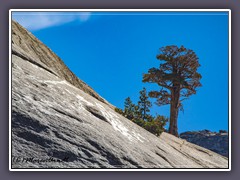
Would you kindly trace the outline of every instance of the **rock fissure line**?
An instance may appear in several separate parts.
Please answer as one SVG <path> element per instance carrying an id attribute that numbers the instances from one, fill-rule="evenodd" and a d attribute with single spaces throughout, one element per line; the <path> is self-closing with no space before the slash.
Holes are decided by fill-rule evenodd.
<path id="1" fill-rule="evenodd" d="M 78 121 L 79 122 L 83 123 L 84 121 L 77 117 L 65 111 L 63 111 L 53 107 L 51 107 L 52 109 L 59 113 L 69 117 Z"/>
<path id="2" fill-rule="evenodd" d="M 31 63 L 43 69 L 56 76 L 59 76 L 57 74 L 45 67 L 35 61 L 30 58 L 23 55 L 19 53 L 13 49 L 12 50 L 12 55 L 15 55 L 25 60 L 26 60 Z"/>
<path id="3" fill-rule="evenodd" d="M 208 166 L 205 166 L 205 165 L 201 163 L 201 161 L 188 154 L 181 151 L 180 150 L 173 146 L 170 146 L 178 152 L 185 156 L 186 158 L 190 159 L 201 166 L 205 167 L 203 168 L 208 168 Z"/>

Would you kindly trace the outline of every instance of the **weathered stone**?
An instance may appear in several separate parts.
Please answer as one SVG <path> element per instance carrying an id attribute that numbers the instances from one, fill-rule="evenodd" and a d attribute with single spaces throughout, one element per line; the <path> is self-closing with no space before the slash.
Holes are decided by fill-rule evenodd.
<path id="1" fill-rule="evenodd" d="M 12 168 L 228 168 L 228 159 L 218 154 L 173 136 L 167 133 L 162 133 L 160 137 L 157 137 L 115 112 L 110 104 L 72 74 L 59 58 L 27 31 L 19 25 L 13 22 L 12 61 L 12 117 L 11 121 L 12 135 Z"/>
<path id="2" fill-rule="evenodd" d="M 226 157 L 228 157 L 229 151 L 228 152 L 229 146 L 228 141 L 228 132 L 223 130 L 220 130 L 219 133 L 208 131 L 210 130 L 202 130 L 204 131 L 185 132 L 180 134 L 180 138 L 187 140 L 187 141 L 203 147 L 213 151 Z"/>
<path id="3" fill-rule="evenodd" d="M 65 80 L 76 87 L 79 88 L 90 95 L 103 102 L 107 104 L 111 107 L 114 108 L 114 107 L 100 96 L 89 86 L 84 82 L 74 75 L 74 73 L 65 65 L 61 59 L 46 46 L 34 36 L 32 34 L 15 22 L 12 22 L 12 54 L 17 56 L 34 64 L 59 77 L 60 78 Z"/>

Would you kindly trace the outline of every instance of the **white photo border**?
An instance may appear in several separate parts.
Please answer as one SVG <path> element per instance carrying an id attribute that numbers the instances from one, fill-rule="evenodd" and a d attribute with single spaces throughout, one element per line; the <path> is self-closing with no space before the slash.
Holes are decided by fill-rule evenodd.
<path id="1" fill-rule="evenodd" d="M 231 171 L 231 113 L 231 9 L 10 9 L 9 12 L 9 171 Z M 12 168 L 12 133 L 11 129 L 12 129 L 11 123 L 12 119 L 12 65 L 12 49 L 11 45 L 12 39 L 12 12 L 228 12 L 228 20 L 229 24 L 228 35 L 229 40 L 228 41 L 229 45 L 228 48 L 229 52 L 228 61 L 229 62 L 228 67 L 228 93 L 229 98 L 228 103 L 228 124 L 229 146 L 229 151 L 228 168 L 221 169 L 223 168 L 216 169 L 208 168 L 204 169 L 192 168 L 183 168 L 161 169 L 129 169 L 89 169 L 73 169 L 69 168 L 63 169 L 29 169 L 31 168 L 25 169 L 26 168 L 18 169 Z"/>

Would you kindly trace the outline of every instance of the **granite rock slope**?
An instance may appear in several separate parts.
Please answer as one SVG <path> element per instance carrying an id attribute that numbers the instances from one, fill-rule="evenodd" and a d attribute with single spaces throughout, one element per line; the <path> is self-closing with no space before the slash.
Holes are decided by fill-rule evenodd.
<path id="1" fill-rule="evenodd" d="M 27 31 L 13 21 L 12 62 L 12 107 L 11 128 L 12 168 L 228 168 L 228 159 L 218 154 L 166 133 L 162 133 L 160 137 L 157 137 L 128 120 L 114 111 L 113 106 L 108 103 L 89 87 L 71 73 L 59 58 L 54 59 L 55 55 L 44 45 L 40 43 Z M 34 43 L 35 39 L 38 43 Z"/>
<path id="2" fill-rule="evenodd" d="M 107 104 L 112 107 L 114 107 L 110 104 L 93 90 L 93 89 L 84 82 L 77 77 L 64 63 L 61 59 L 46 46 L 39 40 L 24 28 L 16 22 L 12 20 L 12 52 L 13 56 L 14 54 L 23 58 L 24 59 L 45 69 L 45 70 L 54 74 L 60 78 L 65 80 L 76 87 L 80 89 L 99 100 Z"/>

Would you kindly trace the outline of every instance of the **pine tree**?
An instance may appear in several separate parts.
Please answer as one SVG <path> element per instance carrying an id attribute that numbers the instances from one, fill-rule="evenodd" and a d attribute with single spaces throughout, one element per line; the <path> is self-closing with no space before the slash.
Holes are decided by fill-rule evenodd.
<path id="1" fill-rule="evenodd" d="M 173 45 L 160 48 L 160 52 L 157 56 L 157 59 L 160 60 L 160 64 L 159 68 L 153 68 L 149 69 L 148 73 L 143 75 L 143 82 L 156 83 L 162 88 L 158 91 L 151 91 L 149 94 L 150 97 L 157 98 L 156 104 L 163 105 L 170 104 L 170 123 L 169 132 L 177 137 L 178 135 L 177 121 L 179 109 L 183 109 L 182 101 L 186 99 L 191 95 L 196 93 L 196 88 L 201 86 L 200 80 L 201 76 L 197 71 L 200 65 L 198 61 L 198 57 L 193 50 L 187 49 L 183 46 L 179 47 Z"/>
<path id="2" fill-rule="evenodd" d="M 143 90 L 140 91 L 140 95 L 138 103 L 139 109 L 140 115 L 141 113 L 141 118 L 146 121 L 148 116 L 147 115 L 148 112 L 150 112 L 150 108 L 152 105 L 150 101 L 149 102 L 147 92 L 145 87 L 144 86 Z"/>
<path id="3" fill-rule="evenodd" d="M 140 91 L 140 96 L 139 100 L 138 105 L 135 105 L 130 98 L 131 97 L 126 98 L 124 104 L 124 110 L 123 110 L 119 108 L 115 108 L 115 111 L 132 121 L 138 125 L 144 128 L 148 131 L 155 135 L 159 136 L 164 130 L 164 125 L 165 127 L 166 123 L 168 120 L 166 117 L 158 115 L 155 117 L 150 114 L 147 113 L 150 112 L 151 103 L 148 99 L 147 93 L 145 88 L 144 87 L 142 91 Z M 144 117 L 145 119 L 142 118 Z"/>
<path id="4" fill-rule="evenodd" d="M 126 118 L 130 119 L 131 120 L 134 118 L 135 106 L 130 98 L 131 97 L 127 97 L 125 100 L 124 105 L 124 111 L 123 111 Z"/>

